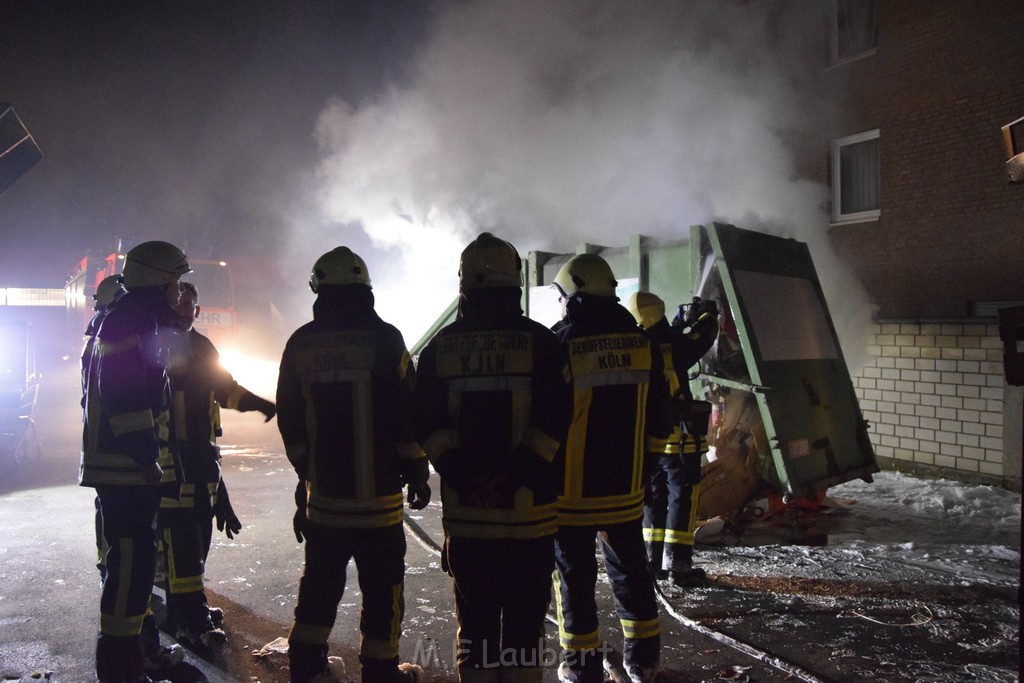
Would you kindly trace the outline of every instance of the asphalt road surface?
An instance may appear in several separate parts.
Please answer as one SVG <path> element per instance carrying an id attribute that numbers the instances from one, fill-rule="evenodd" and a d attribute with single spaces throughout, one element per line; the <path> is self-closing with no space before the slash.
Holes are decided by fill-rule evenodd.
<path id="1" fill-rule="evenodd" d="M 909 681 L 1018 680 L 1018 586 L 999 581 L 968 585 L 934 568 L 920 567 L 908 576 L 907 566 L 878 557 L 856 578 L 830 571 L 830 548 L 820 546 L 827 534 L 826 520 L 809 520 L 766 536 L 760 542 L 784 544 L 814 543 L 799 554 L 791 576 L 759 576 L 748 563 L 729 569 L 729 547 L 698 547 L 698 560 L 713 578 L 713 586 L 665 595 L 663 603 L 663 676 L 665 681 Z M 71 416 L 62 429 L 46 431 L 42 458 L 3 469 L 0 479 L 0 681 L 92 682 L 100 584 L 94 564 L 93 490 L 76 487 L 78 423 Z M 291 530 L 295 476 L 283 454 L 275 423 L 263 424 L 260 415 L 231 413 L 225 416 L 224 465 L 232 502 L 245 528 L 232 540 L 217 534 L 206 573 L 208 601 L 224 609 L 228 644 L 217 654 L 190 651 L 184 663 L 160 675 L 175 682 L 269 683 L 287 680 L 287 657 L 279 651 L 291 622 L 304 555 Z M 429 543 L 440 541 L 440 502 L 436 498 L 425 511 L 411 513 L 427 542 L 407 533 L 406 613 L 401 659 L 425 664 L 429 681 L 455 681 L 452 652 L 455 630 L 451 585 Z M 331 654 L 341 656 L 347 668 L 346 680 L 358 680 L 358 615 L 360 595 L 353 565 L 349 567 L 349 582 L 330 641 Z M 613 647 L 622 646 L 609 585 L 597 587 L 603 634 Z M 557 659 L 557 629 L 548 623 L 549 661 Z M 551 667 L 544 680 L 558 680 Z"/>

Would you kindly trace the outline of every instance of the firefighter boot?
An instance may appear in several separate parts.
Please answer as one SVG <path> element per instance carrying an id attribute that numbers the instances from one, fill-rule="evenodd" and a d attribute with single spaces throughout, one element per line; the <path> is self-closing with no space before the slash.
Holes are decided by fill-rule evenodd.
<path id="1" fill-rule="evenodd" d="M 222 628 L 224 621 L 224 614 L 222 608 L 216 607 L 208 607 L 209 616 L 213 625 L 218 628 Z"/>
<path id="2" fill-rule="evenodd" d="M 167 646 L 161 645 L 159 633 L 154 615 L 150 613 L 144 619 L 140 636 L 143 656 L 143 666 L 148 671 L 158 671 L 173 668 L 182 662 L 184 658 L 184 649 L 178 643 Z"/>
<path id="3" fill-rule="evenodd" d="M 322 682 L 328 674 L 328 648 L 327 644 L 317 645 L 293 641 L 289 641 L 288 655 L 289 659 L 290 683 L 311 683 L 319 677 Z"/>
<path id="4" fill-rule="evenodd" d="M 361 672 L 361 682 L 366 683 L 419 683 L 424 680 L 424 672 L 421 666 L 408 663 L 399 663 L 397 657 L 392 659 L 378 659 L 360 656 Z"/>
<path id="5" fill-rule="evenodd" d="M 692 559 L 693 547 L 688 545 L 682 545 L 676 549 L 672 561 L 671 581 L 674 585 L 683 588 L 704 586 L 707 582 L 705 570 L 693 566 Z"/>
<path id="6" fill-rule="evenodd" d="M 146 680 L 143 665 L 143 656 L 139 636 L 116 636 L 100 633 L 97 640 L 95 665 L 98 683 L 122 683 L 126 681 L 136 682 Z"/>
<path id="7" fill-rule="evenodd" d="M 627 667 L 627 672 L 629 683 L 654 683 L 658 678 L 658 667 L 641 667 L 632 665 Z"/>

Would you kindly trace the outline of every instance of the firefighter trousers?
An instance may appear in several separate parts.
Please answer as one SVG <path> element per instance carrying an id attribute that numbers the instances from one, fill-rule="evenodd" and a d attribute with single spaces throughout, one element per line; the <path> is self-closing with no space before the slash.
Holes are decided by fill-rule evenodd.
<path id="1" fill-rule="evenodd" d="M 647 484 L 644 515 L 643 532 L 651 568 L 657 577 L 660 570 L 686 572 L 691 568 L 699 491 L 700 453 L 662 455 Z"/>
<path id="2" fill-rule="evenodd" d="M 333 528 L 307 521 L 303 531 L 305 539 L 305 566 L 299 585 L 298 601 L 289 638 L 289 664 L 292 683 L 305 683 L 324 671 L 327 665 L 327 644 L 345 588 L 347 566 L 350 560 L 355 561 L 362 598 L 360 617 L 360 659 L 363 681 L 386 682 L 394 679 L 397 673 L 399 639 L 404 611 L 405 532 L 401 524 L 378 528 Z"/>
<path id="3" fill-rule="evenodd" d="M 104 538 L 107 548 L 104 560 L 105 571 L 100 602 L 100 628 L 96 652 L 96 672 L 101 683 L 108 681 L 133 680 L 142 676 L 143 668 L 142 641 L 140 635 L 149 606 L 155 570 L 156 544 L 156 517 L 160 496 L 158 486 L 100 486 L 96 488 Z"/>
<path id="4" fill-rule="evenodd" d="M 457 665 L 461 681 L 541 681 L 544 664 L 553 665 L 544 646 L 544 620 L 551 598 L 551 578 L 554 567 L 554 538 L 549 536 L 537 539 L 488 539 L 447 537 L 444 550 L 449 570 L 454 579 L 455 606 L 458 623 L 457 642 Z"/>
<path id="5" fill-rule="evenodd" d="M 209 631 L 215 627 L 210 618 L 204 587 L 205 559 L 212 533 L 211 518 L 212 513 L 208 505 L 195 507 L 161 507 L 158 513 L 158 523 L 161 544 L 166 562 L 166 587 L 167 621 L 174 627 L 195 635 Z"/>
<path id="6" fill-rule="evenodd" d="M 594 541 L 596 534 L 604 559 L 605 569 L 610 580 L 618 614 L 624 635 L 623 658 L 626 664 L 644 668 L 657 666 L 660 652 L 660 630 L 654 580 L 649 568 L 642 534 L 641 519 L 602 527 L 584 526 L 561 526 L 557 532 L 555 546 L 557 592 L 560 641 L 565 661 L 581 683 L 603 682 L 602 641 L 599 632 L 599 623 L 595 596 L 598 570 Z"/>

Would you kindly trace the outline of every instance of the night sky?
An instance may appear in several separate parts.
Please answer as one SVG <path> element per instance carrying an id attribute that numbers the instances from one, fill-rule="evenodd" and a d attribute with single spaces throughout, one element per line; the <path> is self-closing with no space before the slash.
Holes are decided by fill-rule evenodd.
<path id="1" fill-rule="evenodd" d="M 389 82 L 399 82 L 411 48 L 422 40 L 426 6 L 417 2 L 65 2 L 4 0 L 0 5 L 0 100 L 11 103 L 44 153 L 44 159 L 0 197 L 0 228 L 10 252 L 55 248 L 76 254 L 107 249 L 119 238 L 129 243 L 158 238 L 176 242 L 194 255 L 234 258 L 269 253 L 282 246 L 281 207 L 308 197 L 305 175 L 316 166 L 318 150 L 313 135 L 317 115 L 332 96 L 358 103 Z M 29 278 L 65 276 L 35 259 Z M 19 284 L 7 270 L 4 284 Z"/>

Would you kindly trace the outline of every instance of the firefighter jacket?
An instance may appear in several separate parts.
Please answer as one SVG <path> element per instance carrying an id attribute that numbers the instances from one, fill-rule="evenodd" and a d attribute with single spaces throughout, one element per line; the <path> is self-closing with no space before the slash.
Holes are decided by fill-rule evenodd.
<path id="1" fill-rule="evenodd" d="M 174 311 L 168 305 L 162 288 L 147 287 L 132 290 L 111 303 L 95 336 L 85 374 L 83 388 L 84 429 L 79 482 L 83 486 L 120 485 L 145 485 L 142 475 L 143 468 L 157 462 L 163 470 L 162 484 L 172 485 L 177 479 L 169 432 L 170 389 L 166 367 Z"/>
<path id="2" fill-rule="evenodd" d="M 177 499 L 162 501 L 162 507 L 194 507 L 197 496 L 209 496 L 210 505 L 214 504 L 221 473 L 219 451 L 216 445 L 216 438 L 221 436 L 220 407 L 243 411 L 253 409 L 254 395 L 236 382 L 232 375 L 221 366 L 217 349 L 209 339 L 193 329 L 182 332 L 171 352 L 169 370 L 172 392 L 171 428 L 178 445 L 180 466 L 182 477 L 180 494 Z"/>
<path id="3" fill-rule="evenodd" d="M 565 356 L 555 336 L 547 328 L 521 314 L 519 287 L 475 289 L 462 298 L 460 319 L 440 330 L 419 356 L 416 398 L 417 434 L 442 482 L 443 526 L 449 536 L 491 539 L 534 539 L 553 535 L 557 529 L 556 502 L 559 478 L 553 468 L 554 457 L 565 436 L 571 412 L 571 395 Z"/>
<path id="4" fill-rule="evenodd" d="M 306 485 L 308 520 L 327 526 L 349 528 L 383 527 L 402 523 L 403 483 L 425 482 L 429 473 L 425 456 L 414 439 L 410 412 L 415 372 L 400 332 L 375 314 L 372 291 L 364 285 L 322 286 L 313 307 L 314 319 L 294 332 L 283 351 L 277 390 L 278 425 L 289 461 Z"/>
<path id="5" fill-rule="evenodd" d="M 566 441 L 559 452 L 559 465 L 564 471 L 564 481 L 558 501 L 559 526 L 601 526 L 626 522 L 642 518 L 648 454 L 661 452 L 672 429 L 661 353 L 627 310 L 614 299 L 577 293 L 567 301 L 567 322 L 556 334 L 567 350 L 573 379 L 574 413 Z"/>
<path id="6" fill-rule="evenodd" d="M 91 371 L 90 368 L 92 361 L 92 354 L 97 334 L 108 309 L 109 309 L 109 304 L 96 309 L 87 326 L 83 334 L 84 338 L 83 350 L 81 354 L 80 364 L 81 370 L 81 385 L 83 388 L 83 394 L 81 403 L 84 409 L 85 403 L 85 394 L 84 389 L 87 383 L 87 379 Z"/>
<path id="7" fill-rule="evenodd" d="M 696 429 L 684 426 L 692 417 L 693 398 L 689 386 L 688 370 L 698 362 L 712 346 L 717 336 L 718 324 L 716 316 L 704 313 L 687 333 L 680 327 L 672 327 L 664 317 L 646 330 L 661 352 L 665 377 L 668 387 L 673 426 L 673 431 L 667 442 L 664 451 L 667 455 L 682 453 L 683 431 L 692 435 Z M 696 444 L 687 443 L 696 449 Z M 705 427 L 699 434 L 707 432 Z"/>

